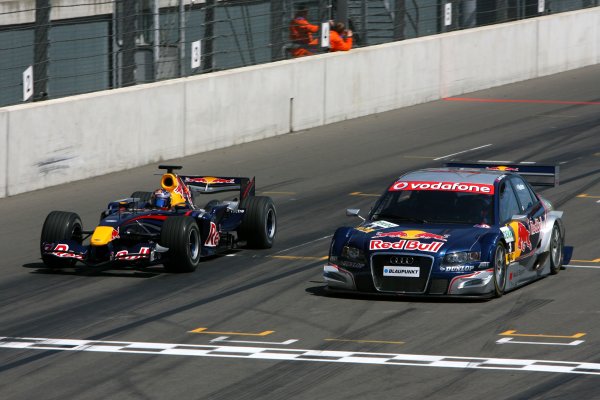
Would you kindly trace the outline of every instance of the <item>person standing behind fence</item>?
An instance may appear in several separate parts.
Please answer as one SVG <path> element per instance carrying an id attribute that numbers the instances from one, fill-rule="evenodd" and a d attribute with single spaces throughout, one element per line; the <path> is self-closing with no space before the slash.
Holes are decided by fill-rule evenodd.
<path id="1" fill-rule="evenodd" d="M 308 9 L 305 5 L 299 5 L 294 18 L 290 23 L 290 39 L 292 42 L 291 53 L 293 57 L 300 57 L 314 55 L 314 51 L 319 42 L 318 39 L 314 38 L 312 34 L 319 32 L 319 26 L 310 24 L 307 19 Z"/>
<path id="2" fill-rule="evenodd" d="M 333 23 L 330 34 L 330 45 L 329 50 L 330 52 L 343 51 L 347 51 L 352 48 L 353 40 L 353 34 L 351 30 L 346 30 L 344 24 L 340 22 L 336 22 L 338 23 Z"/>

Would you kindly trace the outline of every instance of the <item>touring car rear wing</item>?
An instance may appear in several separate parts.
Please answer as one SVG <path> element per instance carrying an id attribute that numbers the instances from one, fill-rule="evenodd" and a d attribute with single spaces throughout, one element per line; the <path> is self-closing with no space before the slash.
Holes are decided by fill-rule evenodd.
<path id="1" fill-rule="evenodd" d="M 450 168 L 467 169 L 481 169 L 497 171 L 515 172 L 524 177 L 532 186 L 542 186 L 555 187 L 559 185 L 559 165 L 543 165 L 527 163 L 504 163 L 482 162 L 451 162 L 445 163 L 445 166 Z"/>

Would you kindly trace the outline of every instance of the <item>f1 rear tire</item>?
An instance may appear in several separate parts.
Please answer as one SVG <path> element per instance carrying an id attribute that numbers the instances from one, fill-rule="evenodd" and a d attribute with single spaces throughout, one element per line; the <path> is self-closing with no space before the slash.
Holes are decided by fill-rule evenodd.
<path id="1" fill-rule="evenodd" d="M 41 258 L 46 266 L 52 268 L 61 268 L 73 266 L 77 260 L 70 258 L 62 258 L 44 253 L 44 244 L 52 243 L 56 244 L 68 240 L 74 240 L 80 244 L 82 241 L 82 224 L 81 219 L 78 214 L 71 212 L 57 211 L 53 211 L 47 216 L 43 225 L 40 240 L 40 246 Z"/>
<path id="2" fill-rule="evenodd" d="M 167 271 L 179 273 L 184 272 L 194 272 L 200 263 L 201 253 L 201 237 L 200 230 L 194 218 L 186 216 L 168 218 L 164 221 L 161 232 L 161 245 L 168 248 L 167 259 L 163 264 Z"/>
<path id="3" fill-rule="evenodd" d="M 270 197 L 260 196 L 252 196 L 245 199 L 241 205 L 245 212 L 243 220 L 238 230 L 238 235 L 241 240 L 245 240 L 250 248 L 264 249 L 271 248 L 273 245 L 277 228 L 277 216 L 275 207 L 273 201 Z"/>

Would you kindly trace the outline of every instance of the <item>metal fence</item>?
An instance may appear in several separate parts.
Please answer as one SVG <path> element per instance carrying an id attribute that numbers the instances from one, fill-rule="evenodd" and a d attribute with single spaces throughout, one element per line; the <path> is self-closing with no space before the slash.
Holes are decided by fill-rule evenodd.
<path id="1" fill-rule="evenodd" d="M 600 0 L 300 0 L 64 0 L 0 0 L 0 106 L 60 97 L 275 61 L 290 57 L 289 24 L 300 2 L 309 8 L 308 20 L 317 25 L 330 20 L 344 21 L 355 33 L 354 48 L 550 14 L 598 6 Z M 328 50 L 317 45 L 316 52 Z"/>

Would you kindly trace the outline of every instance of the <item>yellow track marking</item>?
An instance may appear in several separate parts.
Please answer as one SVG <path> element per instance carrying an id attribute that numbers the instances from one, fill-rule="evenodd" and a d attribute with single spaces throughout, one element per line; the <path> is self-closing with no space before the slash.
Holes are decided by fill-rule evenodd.
<path id="1" fill-rule="evenodd" d="M 593 199 L 597 198 L 600 199 L 600 196 L 589 195 L 584 193 L 578 195 L 575 197 L 582 198 L 595 198 Z"/>
<path id="2" fill-rule="evenodd" d="M 381 195 L 379 194 L 371 194 L 359 192 L 351 192 L 353 193 L 349 193 L 349 195 L 354 196 L 374 197 L 378 197 Z"/>
<path id="3" fill-rule="evenodd" d="M 532 337 L 555 338 L 575 339 L 580 338 L 586 335 L 586 333 L 577 333 L 573 335 L 569 336 L 552 335 L 538 334 L 518 334 L 517 335 L 516 330 L 508 330 L 504 332 L 499 334 L 499 335 L 504 336 L 509 336 Z"/>
<path id="4" fill-rule="evenodd" d="M 369 340 L 359 340 L 339 339 L 323 339 L 326 341 L 334 341 L 347 342 L 368 343 L 374 343 L 395 344 L 403 344 L 406 342 L 396 341 L 389 341 Z"/>
<path id="5" fill-rule="evenodd" d="M 592 260 L 583 260 L 571 259 L 571 261 L 577 262 L 594 263 L 600 263 L 600 258 Z"/>
<path id="6" fill-rule="evenodd" d="M 328 259 L 328 256 L 317 257 L 311 256 L 293 256 L 279 255 L 270 256 L 273 258 L 291 260 L 324 260 Z"/>
<path id="7" fill-rule="evenodd" d="M 264 331 L 260 333 L 253 333 L 231 332 L 215 332 L 207 331 L 205 330 L 209 328 L 198 328 L 188 332 L 191 333 L 214 334 L 217 335 L 230 335 L 251 336 L 266 336 L 271 334 L 275 332 L 276 331 Z"/>

